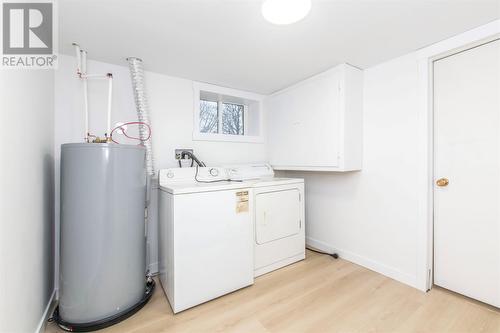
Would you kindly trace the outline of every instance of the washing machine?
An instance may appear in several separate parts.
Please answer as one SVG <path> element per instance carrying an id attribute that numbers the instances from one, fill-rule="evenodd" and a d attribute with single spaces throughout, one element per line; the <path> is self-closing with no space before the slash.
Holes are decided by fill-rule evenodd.
<path id="1" fill-rule="evenodd" d="M 242 181 L 251 183 L 253 202 L 254 248 L 254 275 L 258 276 L 305 259 L 305 225 L 304 180 L 300 178 L 281 178 L 275 177 L 273 168 L 267 164 L 251 164 L 249 165 L 238 165 L 226 166 L 229 178 L 236 181 Z"/>
<path id="2" fill-rule="evenodd" d="M 248 182 L 240 181 L 229 181 L 225 168 L 196 167 L 164 169 L 159 172 L 159 271 L 160 281 L 174 313 L 176 313 L 252 284 L 254 280 L 253 223 L 253 190 Z"/>

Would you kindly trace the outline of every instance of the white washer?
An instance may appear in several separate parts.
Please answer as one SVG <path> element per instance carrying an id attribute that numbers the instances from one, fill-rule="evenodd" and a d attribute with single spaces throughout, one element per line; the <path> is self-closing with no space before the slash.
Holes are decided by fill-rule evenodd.
<path id="1" fill-rule="evenodd" d="M 159 174 L 159 266 L 160 280 L 174 313 L 181 311 L 252 284 L 254 280 L 253 229 L 253 209 L 252 190 L 249 183 L 223 181 L 228 178 L 225 168 L 199 168 L 197 177 L 195 168 L 162 169 Z"/>
<path id="2" fill-rule="evenodd" d="M 304 198 L 304 180 L 299 178 L 274 178 L 274 172 L 271 166 L 266 164 L 253 164 L 251 165 L 227 166 L 229 177 L 234 180 L 250 181 L 253 189 L 253 211 L 255 235 L 254 234 L 255 277 L 301 260 L 305 259 L 305 221 Z"/>

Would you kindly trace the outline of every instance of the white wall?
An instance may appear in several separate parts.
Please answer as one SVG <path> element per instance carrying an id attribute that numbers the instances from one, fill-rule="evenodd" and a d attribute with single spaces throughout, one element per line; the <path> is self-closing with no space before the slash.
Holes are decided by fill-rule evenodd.
<path id="1" fill-rule="evenodd" d="M 266 160 L 265 144 L 261 143 L 245 143 L 192 141 L 194 100 L 193 91 L 193 81 L 168 76 L 150 72 L 145 72 L 146 92 L 149 98 L 152 129 L 153 150 L 156 170 L 163 168 L 178 166 L 173 154 L 176 148 L 193 148 L 196 155 L 208 165 L 243 162 L 261 162 Z M 60 145 L 64 143 L 82 141 L 84 130 L 83 100 L 80 81 L 76 77 L 76 59 L 70 56 L 60 56 L 59 61 L 59 68 L 56 72 L 55 144 L 56 160 L 56 221 L 58 229 L 59 203 L 59 179 Z M 137 120 L 129 71 L 125 59 L 123 67 L 89 60 L 88 73 L 101 73 L 112 72 L 114 76 L 112 123 Z M 89 83 L 90 117 L 90 126 L 91 132 L 102 136 L 105 131 L 106 119 L 107 86 L 105 81 L 93 81 Z M 155 271 L 156 249 L 154 241 L 155 229 L 153 224 L 151 238 L 152 242 L 151 269 Z M 148 60 L 144 58 L 146 67 Z"/>
<path id="2" fill-rule="evenodd" d="M 40 328 L 44 314 L 51 300 L 54 288 L 53 267 L 53 253 L 54 217 L 53 213 L 54 161 L 54 75 L 53 71 L 37 70 L 3 70 L 0 75 L 0 129 L 1 137 L 0 145 L 2 160 L 0 164 L 0 212 L 1 216 L 0 225 L 0 332 L 34 332 Z"/>
<path id="3" fill-rule="evenodd" d="M 417 219 L 418 201 L 416 188 L 417 184 L 418 117 L 418 70 L 416 54 L 412 53 L 368 69 L 364 70 L 364 144 L 363 169 L 359 172 L 339 173 L 287 172 L 288 176 L 304 177 L 306 182 L 306 232 L 309 244 L 325 250 L 334 250 L 347 259 L 411 285 L 416 286 L 417 270 Z"/>

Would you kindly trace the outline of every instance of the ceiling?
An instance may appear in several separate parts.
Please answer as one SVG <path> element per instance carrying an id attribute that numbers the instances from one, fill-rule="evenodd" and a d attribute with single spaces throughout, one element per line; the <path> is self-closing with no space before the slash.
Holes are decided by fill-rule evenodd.
<path id="1" fill-rule="evenodd" d="M 125 57 L 132 56 L 143 58 L 146 70 L 254 92 L 271 93 L 340 63 L 346 62 L 361 68 L 366 68 L 423 47 L 499 18 L 500 14 L 500 0 L 314 0 L 310 14 L 303 21 L 287 26 L 275 26 L 265 21 L 260 12 L 261 0 L 59 0 L 60 47 L 61 53 L 74 54 L 71 44 L 74 40 L 89 52 L 89 58 L 106 62 L 125 65 Z"/>

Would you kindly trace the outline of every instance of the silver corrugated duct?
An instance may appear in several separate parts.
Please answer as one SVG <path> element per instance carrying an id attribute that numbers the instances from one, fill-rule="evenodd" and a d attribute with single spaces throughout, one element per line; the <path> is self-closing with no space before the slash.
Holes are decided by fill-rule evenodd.
<path id="1" fill-rule="evenodd" d="M 135 102 L 137 111 L 138 119 L 140 122 L 144 122 L 150 125 L 149 116 L 149 107 L 147 97 L 145 91 L 144 76 L 143 63 L 140 58 L 130 57 L 127 60 L 129 64 Z M 148 132 L 145 126 L 139 126 L 139 135 L 146 147 L 147 169 L 148 174 L 155 176 L 153 161 L 152 144 L 151 139 L 147 140 Z"/>

